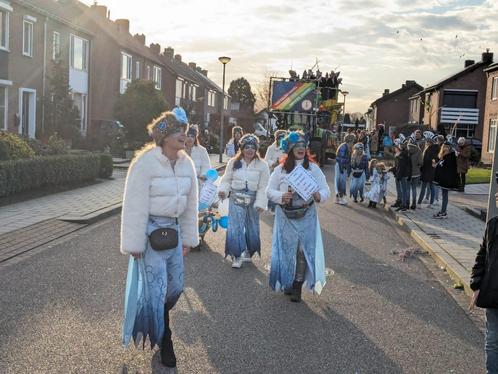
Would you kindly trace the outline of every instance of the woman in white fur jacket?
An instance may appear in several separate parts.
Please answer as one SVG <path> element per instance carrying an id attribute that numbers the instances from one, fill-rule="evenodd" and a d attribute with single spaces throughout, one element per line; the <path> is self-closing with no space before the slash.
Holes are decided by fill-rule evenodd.
<path id="1" fill-rule="evenodd" d="M 197 178 L 202 181 L 206 179 L 205 174 L 207 170 L 211 169 L 211 163 L 208 152 L 203 146 L 199 144 L 198 137 L 198 130 L 197 126 L 193 126 L 191 125 L 187 132 L 187 137 L 185 143 L 187 153 L 191 158 L 193 160 L 197 175 Z"/>
<path id="2" fill-rule="evenodd" d="M 225 247 L 225 256 L 232 256 L 232 268 L 240 268 L 243 261 L 250 262 L 254 252 L 260 254 L 261 250 L 259 214 L 267 208 L 267 200 L 265 192 L 269 177 L 269 171 L 267 163 L 259 157 L 258 151 L 259 147 L 259 140 L 254 134 L 246 134 L 240 140 L 240 149 L 236 156 L 229 161 L 219 187 L 219 197 L 223 199 L 230 195 L 227 233 Z"/>
<path id="3" fill-rule="evenodd" d="M 141 282 L 145 283 L 149 296 L 144 302 L 144 307 L 139 310 L 135 320 L 133 335 L 136 345 L 138 340 L 149 337 L 152 349 L 157 343 L 160 347 L 162 364 L 169 367 L 176 367 L 176 361 L 171 338 L 169 311 L 173 308 L 183 291 L 184 279 L 184 271 L 183 256 L 187 253 L 189 248 L 198 245 L 198 189 L 195 169 L 192 161 L 184 151 L 187 126 L 186 116 L 182 108 L 175 108 L 175 112 L 166 112 L 147 127 L 155 143 L 145 147 L 137 156 L 131 164 L 126 181 L 122 212 L 121 239 L 121 253 L 132 255 L 138 261 L 142 261 L 146 272 L 140 274 Z M 177 231 L 177 236 L 168 231 L 169 238 L 174 238 L 166 245 L 154 245 L 154 240 L 147 236 L 160 229 L 159 233 L 163 236 L 166 228 Z"/>
<path id="4" fill-rule="evenodd" d="M 275 142 L 271 144 L 268 148 L 266 152 L 265 159 L 270 169 L 270 173 L 273 172 L 274 168 L 277 167 L 284 153 L 280 148 L 280 144 L 281 140 L 285 138 L 286 134 L 286 130 L 277 130 L 274 135 L 275 135 Z"/>

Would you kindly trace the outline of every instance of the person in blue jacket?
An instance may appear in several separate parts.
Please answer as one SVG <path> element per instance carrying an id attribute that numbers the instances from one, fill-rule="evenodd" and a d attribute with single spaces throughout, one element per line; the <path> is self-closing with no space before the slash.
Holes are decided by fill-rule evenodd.
<path id="1" fill-rule="evenodd" d="M 335 177 L 336 203 L 342 205 L 346 205 L 348 202 L 343 198 L 347 195 L 346 188 L 348 175 L 350 174 L 351 166 L 351 158 L 352 148 L 354 143 L 356 139 L 356 136 L 352 134 L 346 134 L 344 141 L 338 148 L 336 154 Z"/>

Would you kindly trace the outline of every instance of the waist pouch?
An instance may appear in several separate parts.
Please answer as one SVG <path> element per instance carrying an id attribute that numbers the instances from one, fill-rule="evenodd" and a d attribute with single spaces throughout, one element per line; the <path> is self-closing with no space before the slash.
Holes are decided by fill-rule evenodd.
<path id="1" fill-rule="evenodd" d="M 362 171 L 353 171 L 352 174 L 354 178 L 358 178 L 362 176 L 363 172 L 363 169 Z"/>
<path id="2" fill-rule="evenodd" d="M 252 202 L 252 196 L 244 193 L 239 192 L 235 192 L 237 193 L 234 193 L 234 197 L 233 201 L 235 205 L 246 207 L 250 206 Z"/>
<path id="3" fill-rule="evenodd" d="M 159 251 L 174 249 L 178 247 L 179 240 L 178 231 L 177 229 L 170 227 L 161 227 L 152 231 L 149 235 L 149 241 L 152 249 Z"/>
<path id="4" fill-rule="evenodd" d="M 283 211 L 287 218 L 292 219 L 298 219 L 303 218 L 310 207 L 313 203 L 300 207 L 292 207 L 282 206 Z"/>

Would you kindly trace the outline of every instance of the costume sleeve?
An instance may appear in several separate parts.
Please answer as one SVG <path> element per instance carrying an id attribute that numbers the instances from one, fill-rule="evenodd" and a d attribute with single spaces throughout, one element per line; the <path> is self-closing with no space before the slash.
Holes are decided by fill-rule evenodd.
<path id="1" fill-rule="evenodd" d="M 261 168 L 259 181 L 256 195 L 256 199 L 254 205 L 256 208 L 260 208 L 266 210 L 267 208 L 267 201 L 266 190 L 268 185 L 269 177 L 269 168 L 267 163 L 263 160 L 259 160 L 258 163 L 260 168 Z"/>
<path id="2" fill-rule="evenodd" d="M 225 169 L 225 172 L 220 182 L 219 189 L 218 187 L 219 192 L 223 192 L 228 195 L 231 189 L 231 187 L 233 176 L 233 171 L 234 159 L 232 158 L 228 163 Z"/>
<path id="3" fill-rule="evenodd" d="M 147 225 L 149 213 L 150 185 L 150 174 L 147 172 L 148 168 L 144 164 L 143 159 L 139 159 L 132 163 L 126 179 L 125 186 L 122 209 L 121 228 L 121 253 L 125 254 L 134 253 L 141 253 L 145 251 L 147 241 L 146 237 Z"/>
<path id="4" fill-rule="evenodd" d="M 282 197 L 284 193 L 279 189 L 281 173 L 282 173 L 282 166 L 277 166 L 274 170 L 270 176 L 268 185 L 266 191 L 266 195 L 268 199 L 277 204 L 282 204 Z"/>
<path id="5" fill-rule="evenodd" d="M 191 188 L 187 200 L 187 205 L 185 211 L 180 215 L 179 220 L 181 234 L 182 244 L 189 247 L 195 247 L 199 244 L 198 229 L 198 184 L 195 169 L 193 162 L 190 159 L 187 164 L 190 169 L 191 181 Z"/>
<path id="6" fill-rule="evenodd" d="M 211 161 L 208 153 L 205 147 L 200 147 L 201 164 L 200 175 L 204 175 L 207 171 L 207 170 L 211 169 Z"/>
<path id="7" fill-rule="evenodd" d="M 269 146 L 265 155 L 264 161 L 265 160 L 269 166 L 271 166 L 275 151 L 273 144 Z"/>
<path id="8" fill-rule="evenodd" d="M 480 289 L 481 285 L 485 272 L 485 267 L 487 252 L 486 250 L 487 246 L 487 237 L 490 224 L 491 221 L 487 224 L 486 228 L 482 243 L 476 257 L 475 263 L 472 269 L 470 279 L 470 288 L 474 291 Z"/>
<path id="9" fill-rule="evenodd" d="M 312 172 L 319 185 L 319 191 L 321 199 L 320 203 L 324 203 L 330 196 L 330 189 L 329 187 L 325 176 L 321 170 L 317 165 L 313 164 L 313 168 Z"/>

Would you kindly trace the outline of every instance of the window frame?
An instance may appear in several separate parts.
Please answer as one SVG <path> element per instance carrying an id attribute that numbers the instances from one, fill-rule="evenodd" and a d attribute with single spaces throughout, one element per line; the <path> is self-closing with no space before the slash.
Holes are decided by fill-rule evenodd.
<path id="1" fill-rule="evenodd" d="M 498 75 L 497 77 L 493 77 L 492 81 L 491 96 L 491 100 L 493 101 L 498 100 Z"/>
<path id="2" fill-rule="evenodd" d="M 9 99 L 8 101 L 9 90 L 8 90 L 10 85 L 6 84 L 1 84 L 1 81 L 0 83 L 0 90 L 4 89 L 4 101 L 3 106 L 0 102 L 0 108 L 1 106 L 4 110 L 4 114 L 3 118 L 4 119 L 0 118 L 0 127 L 3 131 L 7 131 L 8 129 L 8 109 Z"/>
<path id="3" fill-rule="evenodd" d="M 138 60 L 136 61 L 135 62 L 135 79 L 140 79 L 141 74 L 139 73 L 141 73 L 140 68 L 140 61 Z"/>
<path id="4" fill-rule="evenodd" d="M 52 37 L 52 59 L 53 61 L 57 61 L 61 56 L 61 36 L 60 32 L 54 31 L 53 30 Z M 57 47 L 57 51 L 56 48 L 56 35 L 58 40 L 57 39 L 58 44 Z"/>
<path id="5" fill-rule="evenodd" d="M 154 65 L 153 68 L 153 79 L 154 85 L 156 90 L 161 90 L 162 86 L 162 69 L 158 66 Z"/>
<path id="6" fill-rule="evenodd" d="M 34 52 L 33 54 L 34 44 L 33 40 L 34 38 L 34 22 L 30 20 L 26 19 L 23 19 L 23 23 L 22 44 L 22 55 L 28 57 L 33 58 Z M 30 27 L 29 51 L 26 51 L 26 44 L 25 46 L 26 38 L 26 26 L 29 25 Z"/>
<path id="7" fill-rule="evenodd" d="M 86 39 L 74 34 L 70 34 L 70 43 L 69 64 L 70 68 L 74 69 L 75 70 L 87 72 L 88 70 L 89 45 L 89 41 Z M 82 68 L 76 67 L 74 65 L 74 43 L 75 39 L 79 39 L 83 41 L 83 61 L 82 59 L 83 64 Z"/>
<path id="8" fill-rule="evenodd" d="M 490 119 L 489 125 L 488 138 L 488 143 L 487 147 L 488 153 L 494 154 L 494 150 L 496 145 L 494 144 L 496 140 L 496 132 L 498 128 L 498 119 Z M 492 137 L 492 128 L 494 128 L 494 133 Z"/>
<path id="9" fill-rule="evenodd" d="M 6 8 L 8 7 L 0 7 L 0 13 L 6 14 L 5 15 L 5 23 L 2 23 L 2 28 L 4 25 L 4 32 L 3 32 L 5 43 L 6 44 L 2 45 L 2 41 L 0 36 L 0 50 L 10 52 L 9 40 L 10 38 L 10 14 L 13 10 Z M 0 35 L 3 35 L 1 34 L 2 30 L 0 30 Z"/>

